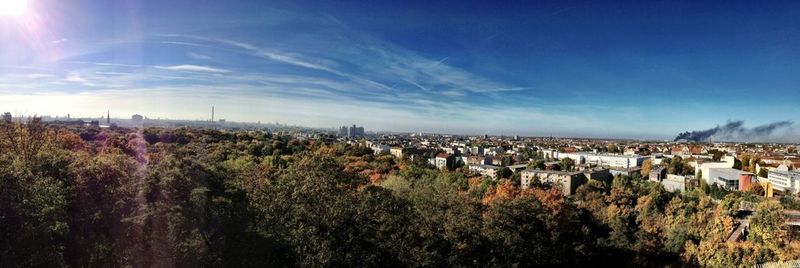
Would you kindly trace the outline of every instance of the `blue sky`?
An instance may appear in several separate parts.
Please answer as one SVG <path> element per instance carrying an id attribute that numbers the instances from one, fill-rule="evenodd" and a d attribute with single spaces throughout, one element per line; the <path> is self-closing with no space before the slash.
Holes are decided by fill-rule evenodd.
<path id="1" fill-rule="evenodd" d="M 28 0 L 28 10 L 24 15 L 0 17 L 0 110 L 29 114 L 101 116 L 110 108 L 114 117 L 128 117 L 135 112 L 154 118 L 207 119 L 211 105 L 216 105 L 219 117 L 239 121 L 279 122 L 318 127 L 331 127 L 355 123 L 373 130 L 640 138 L 671 138 L 681 131 L 709 128 L 733 120 L 743 120 L 750 126 L 795 119 L 800 111 L 800 1 L 760 3 L 732 1 L 721 3 L 614 1 L 459 1 L 432 3 L 425 1 L 97 1 Z M 772 138 L 779 140 L 797 140 L 795 129 Z"/>

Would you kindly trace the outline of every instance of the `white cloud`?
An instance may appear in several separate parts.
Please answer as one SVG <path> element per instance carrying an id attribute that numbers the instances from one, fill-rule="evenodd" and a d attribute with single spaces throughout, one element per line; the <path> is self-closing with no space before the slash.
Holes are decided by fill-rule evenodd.
<path id="1" fill-rule="evenodd" d="M 229 73 L 229 70 L 217 68 L 206 66 L 195 65 L 183 64 L 184 65 L 162 66 L 155 66 L 155 68 L 168 70 L 179 71 L 197 72 L 220 73 Z"/>
<path id="2" fill-rule="evenodd" d="M 211 57 L 206 55 L 200 54 L 193 52 L 188 52 L 187 55 L 188 57 L 199 60 L 207 60 L 211 59 Z"/>
<path id="3" fill-rule="evenodd" d="M 81 76 L 80 74 L 76 73 L 69 73 L 65 79 L 64 80 L 64 81 L 76 83 L 85 83 L 88 81 L 82 77 Z"/>
<path id="4" fill-rule="evenodd" d="M 68 41 L 70 40 L 66 38 L 63 38 L 59 39 L 51 41 L 52 44 L 60 44 Z"/>

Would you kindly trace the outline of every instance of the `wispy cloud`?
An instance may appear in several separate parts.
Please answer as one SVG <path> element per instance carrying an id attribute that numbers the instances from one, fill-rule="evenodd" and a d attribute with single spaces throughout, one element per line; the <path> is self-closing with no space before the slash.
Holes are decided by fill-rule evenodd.
<path id="1" fill-rule="evenodd" d="M 76 73 L 70 73 L 64 80 L 64 81 L 78 83 L 86 83 L 87 81 L 87 80 L 81 77 L 80 74 Z"/>
<path id="2" fill-rule="evenodd" d="M 188 57 L 199 60 L 207 60 L 211 59 L 211 57 L 206 55 L 201 54 L 193 52 L 188 52 L 187 55 Z"/>
<path id="3" fill-rule="evenodd" d="M 183 64 L 184 65 L 162 66 L 155 66 L 156 68 L 161 69 L 176 71 L 201 72 L 214 73 L 228 73 L 231 71 L 224 69 L 206 66 L 195 65 Z"/>
<path id="4" fill-rule="evenodd" d="M 210 47 L 207 45 L 189 42 L 171 41 L 163 41 L 162 44 L 168 44 L 185 46 L 202 47 Z"/>

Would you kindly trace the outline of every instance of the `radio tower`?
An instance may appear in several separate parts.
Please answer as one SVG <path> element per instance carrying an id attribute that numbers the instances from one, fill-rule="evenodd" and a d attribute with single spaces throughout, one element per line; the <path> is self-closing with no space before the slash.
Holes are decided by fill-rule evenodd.
<path id="1" fill-rule="evenodd" d="M 110 110 L 108 110 L 107 113 L 107 118 L 106 116 L 107 121 L 107 125 L 110 125 Z"/>

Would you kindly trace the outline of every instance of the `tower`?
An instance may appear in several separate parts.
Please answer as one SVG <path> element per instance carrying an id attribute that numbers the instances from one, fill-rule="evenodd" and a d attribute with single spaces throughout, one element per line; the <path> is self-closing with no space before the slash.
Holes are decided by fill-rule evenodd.
<path id="1" fill-rule="evenodd" d="M 214 118 L 215 108 L 212 104 L 212 110 L 211 121 L 212 123 L 214 122 Z"/>
<path id="2" fill-rule="evenodd" d="M 110 110 L 107 111 L 106 121 L 107 125 L 110 125 Z"/>

